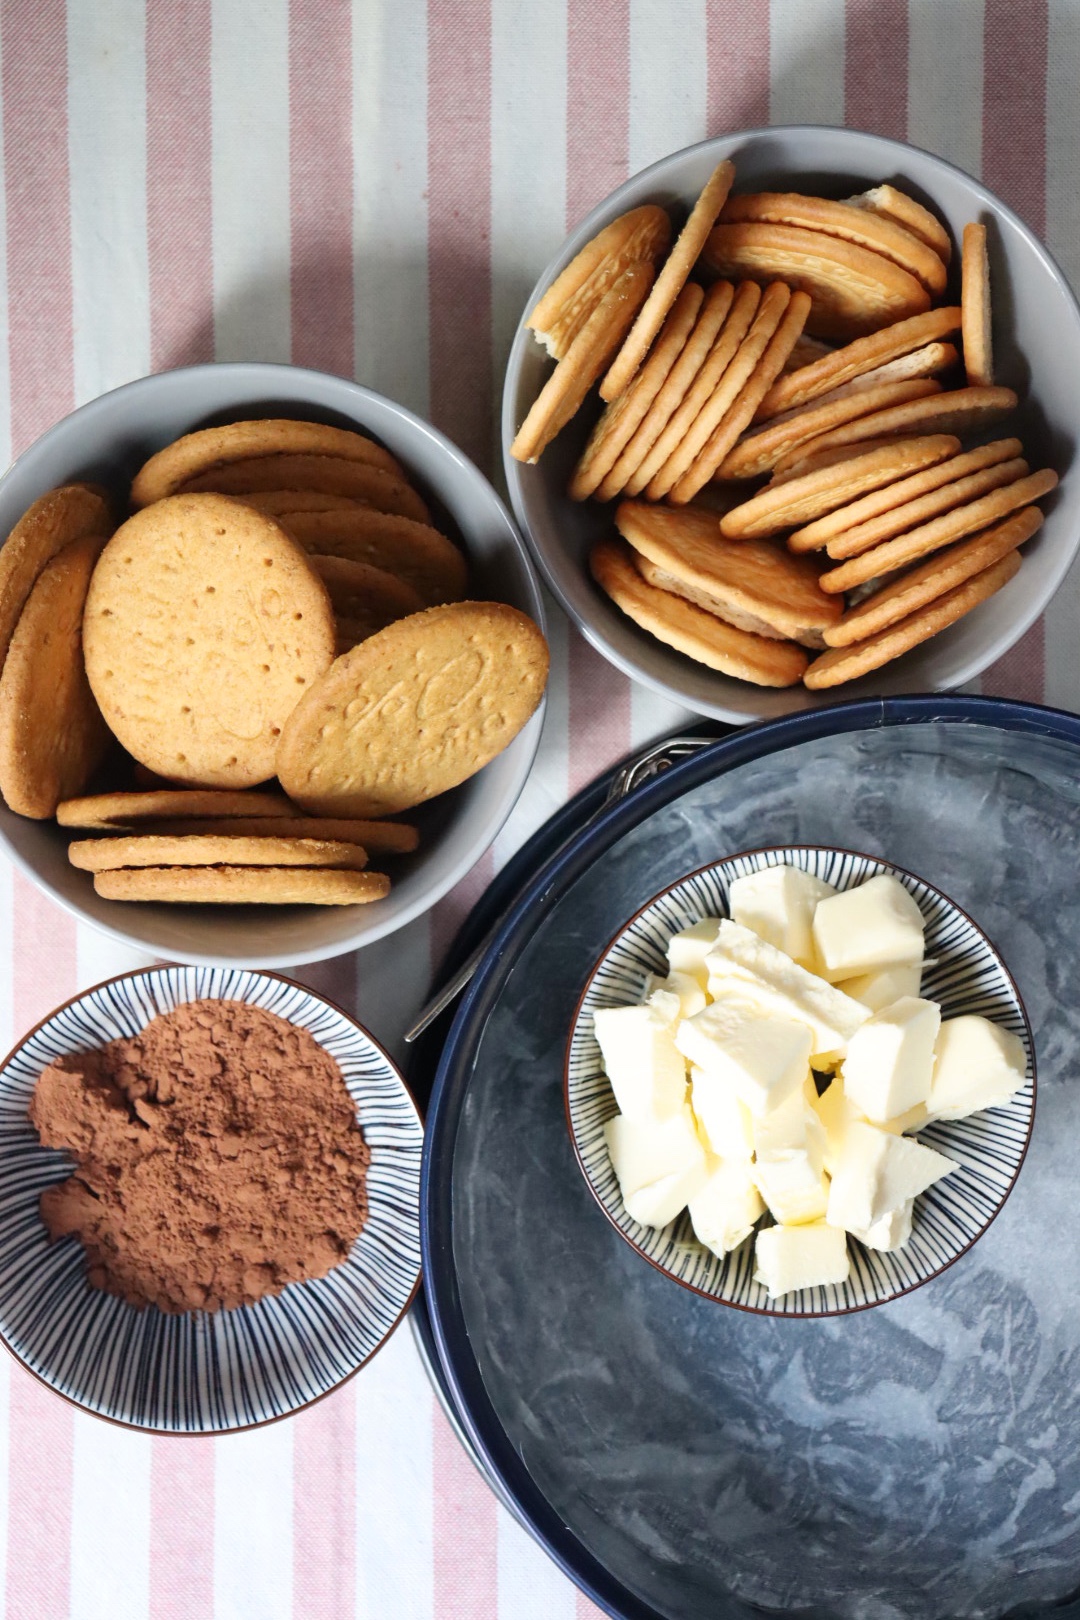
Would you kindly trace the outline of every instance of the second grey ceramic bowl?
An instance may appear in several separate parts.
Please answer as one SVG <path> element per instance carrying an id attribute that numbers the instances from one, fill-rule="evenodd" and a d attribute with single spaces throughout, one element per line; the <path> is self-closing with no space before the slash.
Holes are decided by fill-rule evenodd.
<path id="1" fill-rule="evenodd" d="M 941 215 L 958 246 L 965 223 L 984 220 L 989 228 L 996 381 L 1016 388 L 1022 407 L 1001 431 L 1021 437 L 1031 467 L 1051 466 L 1064 482 L 1044 503 L 1046 525 L 1026 548 L 1023 568 L 1003 590 L 942 634 L 863 680 L 825 692 L 755 687 L 706 669 L 642 632 L 601 593 L 589 576 L 586 558 L 594 541 L 613 530 L 612 505 L 572 502 L 565 493 L 570 473 L 599 410 L 593 398 L 533 466 L 511 459 L 508 446 L 551 367 L 546 354 L 523 323 L 516 334 L 506 371 L 502 427 L 506 473 L 513 508 L 545 579 L 573 621 L 596 649 L 627 674 L 701 713 L 734 723 L 764 719 L 842 699 L 955 688 L 978 675 L 1012 646 L 1042 612 L 1066 574 L 1080 541 L 1080 479 L 1071 474 L 1080 417 L 1075 381 L 1080 372 L 1080 309 L 1059 267 L 1019 218 L 980 183 L 948 163 L 903 143 L 844 129 L 797 125 L 725 135 L 670 155 L 627 181 L 582 221 L 538 280 L 522 318 L 581 247 L 616 216 L 647 201 L 668 206 L 679 223 L 718 161 L 729 157 L 736 164 L 736 190 L 801 190 L 841 199 L 888 180 Z M 954 253 L 946 299 L 959 301 L 959 256 Z"/>

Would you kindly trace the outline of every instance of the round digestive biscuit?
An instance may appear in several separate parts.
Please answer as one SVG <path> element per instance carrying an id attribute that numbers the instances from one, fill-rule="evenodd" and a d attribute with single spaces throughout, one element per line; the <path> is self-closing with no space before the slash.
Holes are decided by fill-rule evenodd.
<path id="1" fill-rule="evenodd" d="M 595 581 L 616 606 L 643 630 L 695 661 L 724 674 L 763 686 L 782 687 L 796 685 L 808 663 L 806 653 L 793 643 L 776 641 L 740 629 L 676 595 L 657 589 L 640 576 L 628 547 L 619 541 L 606 539 L 594 545 L 588 562 Z"/>
<path id="2" fill-rule="evenodd" d="M 186 867 L 224 865 L 263 867 L 287 866 L 360 870 L 367 866 L 367 852 L 360 844 L 296 836 L 256 836 L 204 834 L 170 835 L 149 833 L 73 841 L 68 848 L 69 863 L 80 869 L 94 872 L 127 868 L 152 867 Z"/>
<path id="3" fill-rule="evenodd" d="M 334 618 L 327 592 L 301 548 L 272 519 L 240 503 L 215 495 L 178 495 L 143 509 L 122 525 L 100 556 L 89 590 L 82 631 L 88 679 L 109 727 L 132 756 L 154 771 L 205 787 L 245 788 L 273 777 L 277 737 L 298 699 L 333 660 Z"/>
<path id="4" fill-rule="evenodd" d="M 938 486 L 873 519 L 841 532 L 827 543 L 828 556 L 836 560 L 846 560 L 896 537 L 901 536 L 941 515 L 1027 476 L 1030 471 L 1027 461 L 1018 456 L 1005 461 L 998 461 Z"/>
<path id="5" fill-rule="evenodd" d="M 397 515 L 359 507 L 351 511 L 287 514 L 280 520 L 289 534 L 312 555 L 339 557 L 393 574 L 422 599 L 416 609 L 462 598 L 467 584 L 467 566 L 463 554 L 453 542 L 430 525 Z"/>
<path id="6" fill-rule="evenodd" d="M 653 262 L 666 251 L 670 238 L 670 220 L 665 210 L 657 205 L 644 205 L 618 217 L 586 244 L 558 276 L 525 321 L 554 359 L 561 360 L 599 302 L 625 271 L 640 262 Z"/>
<path id="7" fill-rule="evenodd" d="M 821 577 L 822 588 L 830 593 L 843 592 L 914 562 L 955 541 L 997 523 L 1011 512 L 1038 500 L 1053 489 L 1058 481 L 1056 473 L 1048 469 L 1026 476 L 941 515 L 894 539 L 874 547 L 824 573 Z"/>
<path id="8" fill-rule="evenodd" d="M 672 508 L 624 500 L 616 510 L 616 526 L 638 555 L 666 577 L 662 581 L 639 567 L 645 577 L 744 629 L 776 638 L 821 644 L 821 632 L 840 618 L 840 603 L 820 590 L 816 564 L 790 555 L 782 547 L 756 540 L 734 541 L 724 538 L 713 515 L 691 507 Z"/>
<path id="9" fill-rule="evenodd" d="M 102 897 L 115 900 L 207 904 L 293 904 L 344 905 L 373 902 L 388 895 L 391 881 L 383 874 L 365 871 L 284 867 L 217 867 L 183 868 L 174 867 L 126 869 L 95 873 L 94 890 Z"/>
<path id="10" fill-rule="evenodd" d="M 845 426 L 882 413 L 896 406 L 941 394 L 941 386 L 931 378 L 885 384 L 861 394 L 820 405 L 815 401 L 746 434 L 731 450 L 717 468 L 719 478 L 750 479 L 770 471 L 805 445 L 824 447 L 822 441 Z M 869 429 L 865 434 L 855 433 L 855 438 L 872 436 Z"/>
<path id="11" fill-rule="evenodd" d="M 734 164 L 724 159 L 708 179 L 645 301 L 600 387 L 601 398 L 610 403 L 620 395 L 636 374 L 664 320 L 693 268 L 728 196 L 735 176 Z"/>
<path id="12" fill-rule="evenodd" d="M 415 489 L 400 476 L 368 463 L 327 455 L 301 454 L 279 454 L 237 460 L 190 479 L 183 485 L 183 493 L 207 492 L 242 497 L 260 491 L 292 487 L 347 496 L 382 511 L 399 514 L 424 523 L 431 521 L 428 508 Z"/>
<path id="13" fill-rule="evenodd" d="M 327 492 L 296 489 L 280 489 L 248 492 L 234 497 L 275 518 L 285 517 L 294 512 L 353 511 L 363 508 L 363 503 L 356 498 Z"/>
<path id="14" fill-rule="evenodd" d="M 113 527 L 106 493 L 94 485 L 76 483 L 49 491 L 32 504 L 14 526 L 0 549 L 0 665 L 5 657 L 18 620 L 35 581 L 50 560 L 69 544 L 86 536 L 108 534 Z"/>
<path id="15" fill-rule="evenodd" d="M 824 639 L 828 646 L 842 647 L 867 639 L 949 592 L 992 565 L 1031 538 L 1043 522 L 1043 515 L 1036 506 L 1021 509 L 998 525 L 931 557 L 862 601 L 825 632 Z"/>
<path id="16" fill-rule="evenodd" d="M 868 491 L 891 485 L 911 474 L 944 461 L 960 450 L 959 440 L 952 436 L 940 435 L 896 441 L 888 446 L 809 473 L 776 486 L 767 486 L 721 519 L 721 531 L 731 539 L 740 539 L 773 535 L 797 524 L 805 524 Z"/>
<path id="17" fill-rule="evenodd" d="M 970 222 L 964 229 L 962 247 L 962 337 L 966 377 L 969 384 L 990 386 L 993 382 L 992 336 L 989 270 L 986 226 Z"/>
<path id="18" fill-rule="evenodd" d="M 568 489 L 570 498 L 580 501 L 592 495 L 614 464 L 645 416 L 675 364 L 693 328 L 704 297 L 703 288 L 689 281 L 681 290 L 648 359 L 625 392 L 605 409 L 595 426 L 576 467 Z"/>
<path id="19" fill-rule="evenodd" d="M 961 306 L 952 305 L 935 309 L 892 324 L 831 351 L 801 368 L 778 379 L 763 400 L 757 416 L 764 421 L 795 407 L 806 404 L 863 374 L 960 330 L 962 319 Z"/>
<path id="20" fill-rule="evenodd" d="M 339 639 L 343 624 L 348 625 L 353 645 L 398 619 L 422 610 L 426 604 L 418 592 L 403 580 L 377 567 L 339 557 L 311 555 L 312 565 L 327 587 L 334 613 Z"/>
<path id="21" fill-rule="evenodd" d="M 867 675 L 949 627 L 1004 586 L 1018 571 L 1021 559 L 1014 549 L 990 567 L 886 629 L 850 646 L 829 649 L 811 664 L 804 677 L 804 685 L 813 690 L 829 688 Z"/>
<path id="22" fill-rule="evenodd" d="M 654 276 L 652 262 L 639 262 L 623 272 L 598 303 L 543 386 L 511 444 L 510 453 L 517 460 L 533 463 L 576 413 L 589 390 L 624 337 L 648 291 Z"/>
<path id="23" fill-rule="evenodd" d="M 807 291 L 813 302 L 806 329 L 816 336 L 846 340 L 920 313 L 929 308 L 929 293 L 914 276 L 877 253 L 822 232 L 766 222 L 751 222 L 716 225 L 710 235 L 702 259 L 716 274 L 733 279 L 782 280 L 793 290 Z"/>
<path id="24" fill-rule="evenodd" d="M 877 408 L 865 415 L 856 417 L 803 442 L 802 451 L 813 453 L 836 446 L 853 445 L 868 437 L 931 433 L 970 434 L 996 424 L 1016 408 L 1018 397 L 1012 389 L 1001 387 L 970 387 L 944 391 L 935 386 L 893 404 Z M 787 451 L 775 464 L 778 469 L 784 468 L 793 452 Z"/>
<path id="25" fill-rule="evenodd" d="M 137 509 L 176 492 L 191 479 L 231 462 L 269 455 L 310 454 L 339 457 L 373 465 L 402 480 L 406 474 L 393 456 L 365 435 L 318 423 L 284 419 L 237 422 L 195 432 L 178 439 L 151 457 L 136 475 L 131 488 L 131 503 Z"/>
<path id="26" fill-rule="evenodd" d="M 541 631 L 526 615 L 502 603 L 464 602 L 433 608 L 390 625 L 339 659 L 303 699 L 284 725 L 277 756 L 278 776 L 292 799 L 313 814 L 340 817 L 372 817 L 390 814 L 428 800 L 467 779 L 503 750 L 526 723 L 541 700 L 548 673 L 548 649 Z"/>
<path id="27" fill-rule="evenodd" d="M 843 200 L 846 204 L 893 220 L 928 245 L 948 264 L 952 254 L 952 245 L 948 232 L 937 216 L 906 193 L 888 184 L 884 183 L 859 194 Z"/>
<path id="28" fill-rule="evenodd" d="M 327 840 L 361 847 L 369 853 L 405 854 L 415 851 L 419 844 L 419 833 L 415 827 L 402 823 L 383 820 L 341 819 L 306 817 L 298 812 L 292 816 L 268 816 L 264 818 L 247 818 L 161 821 L 147 822 L 142 829 L 146 834 L 174 836 L 185 838 L 198 834 L 267 839 Z"/>
<path id="29" fill-rule="evenodd" d="M 827 198 L 794 193 L 753 193 L 730 198 L 723 211 L 722 220 L 730 223 L 760 221 L 823 232 L 879 254 L 916 278 L 931 295 L 938 296 L 945 290 L 946 266 L 940 256 L 923 241 L 894 220 L 882 215 Z"/>
<path id="30" fill-rule="evenodd" d="M 199 819 L 282 817 L 290 813 L 289 801 L 280 793 L 173 789 L 161 789 L 141 792 L 116 792 L 69 799 L 59 802 L 56 811 L 57 824 L 70 828 L 107 830 L 116 827 L 133 827 L 145 822 L 172 817 Z"/>
<path id="31" fill-rule="evenodd" d="M 11 810 L 36 819 L 52 817 L 60 800 L 81 791 L 109 750 L 110 735 L 86 679 L 82 648 L 82 614 L 93 568 L 107 537 L 86 536 L 69 544 L 49 562 L 38 577 L 19 618 L 0 676 L 0 792 Z"/>

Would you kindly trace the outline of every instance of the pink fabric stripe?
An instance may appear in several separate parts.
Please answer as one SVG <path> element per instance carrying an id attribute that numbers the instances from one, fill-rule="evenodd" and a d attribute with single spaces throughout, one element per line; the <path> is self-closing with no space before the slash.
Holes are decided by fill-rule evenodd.
<path id="1" fill-rule="evenodd" d="M 460 0 L 430 0 L 427 9 L 428 43 L 428 240 L 430 411 L 434 423 L 484 469 L 491 470 L 493 442 L 491 238 L 491 18 L 487 5 L 463 5 Z"/>
<path id="2" fill-rule="evenodd" d="M 490 849 L 443 900 L 431 911 L 430 944 L 432 969 L 437 971 L 463 922 L 491 882 L 494 874 L 494 858 Z"/>
<path id="3" fill-rule="evenodd" d="M 908 68 L 908 0 L 846 0 L 845 95 L 845 123 L 850 127 L 864 129 L 889 138 L 904 140 L 907 136 Z"/>
<path id="4" fill-rule="evenodd" d="M 208 1438 L 183 1439 L 157 1437 L 151 1442 L 149 1620 L 201 1620 L 214 1614 L 214 1441 Z"/>
<path id="5" fill-rule="evenodd" d="M 294 1421 L 293 1490 L 294 1508 L 292 1620 L 353 1620 L 356 1604 L 356 1413 L 354 1388 L 349 1385 L 300 1414 Z"/>
<path id="6" fill-rule="evenodd" d="M 290 83 L 290 162 L 292 271 L 291 294 L 292 356 L 294 363 L 352 378 L 355 368 L 352 233 L 353 201 L 351 27 L 351 0 L 291 0 L 289 22 Z"/>
<path id="7" fill-rule="evenodd" d="M 609 766 L 627 754 L 631 746 L 631 685 L 630 680 L 599 654 L 578 633 L 572 632 L 568 647 L 569 681 L 569 743 L 568 792 L 572 796 Z"/>
<path id="8" fill-rule="evenodd" d="M 627 178 L 629 141 L 629 0 L 608 0 L 602 5 L 593 0 L 568 0 L 567 13 L 566 203 L 568 228 L 576 225 L 587 212 Z"/>
<path id="9" fill-rule="evenodd" d="M 1045 0 L 1028 0 L 1020 7 L 1008 0 L 985 0 L 982 166 L 983 181 L 1022 216 L 1039 235 L 1046 229 L 1046 90 L 1048 50 L 1048 6 Z M 983 676 L 981 684 L 984 694 L 1042 702 L 1045 694 L 1045 631 L 1040 619 L 1018 643 Z"/>
<path id="10" fill-rule="evenodd" d="M 146 13 L 147 211 L 152 369 L 157 371 L 214 359 L 211 161 L 211 0 L 186 0 L 182 5 L 148 4 Z"/>
<path id="11" fill-rule="evenodd" d="M 18 943 L 13 966 L 13 1002 L 16 1029 L 24 1034 L 77 991 L 76 952 L 76 929 L 74 921 L 17 871 L 14 878 L 13 935 Z"/>
<path id="12" fill-rule="evenodd" d="M 498 1613 L 497 1580 L 497 1501 L 454 1434 L 437 1406 L 433 1418 L 433 1466 L 435 1485 L 433 1509 L 434 1620 L 492 1620 Z"/>
<path id="13" fill-rule="evenodd" d="M 770 41 L 768 0 L 706 0 L 707 52 L 707 132 L 709 136 L 768 124 L 770 99 Z"/>
<path id="14" fill-rule="evenodd" d="M 15 455 L 74 407 L 73 334 L 67 103 L 66 7 L 63 0 L 1 0 L 0 21 L 3 43 L 2 83 L 7 224 L 8 294 L 12 448 Z"/>
<path id="15" fill-rule="evenodd" d="M 580 1590 L 576 1595 L 575 1620 L 604 1620 L 603 1613 Z"/>

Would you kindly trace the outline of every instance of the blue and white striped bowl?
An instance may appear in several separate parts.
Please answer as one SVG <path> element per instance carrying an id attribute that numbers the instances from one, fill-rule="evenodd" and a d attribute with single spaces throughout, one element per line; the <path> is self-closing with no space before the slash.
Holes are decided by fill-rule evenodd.
<path id="1" fill-rule="evenodd" d="M 420 1275 L 419 1184 L 423 1129 L 416 1106 L 395 1066 L 369 1035 L 346 1014 L 301 985 L 273 975 L 245 970 L 167 966 L 127 974 L 88 991 L 56 1011 L 21 1042 L 0 1069 L 0 1337 L 14 1355 L 49 1387 L 87 1411 L 137 1429 L 170 1434 L 224 1433 L 288 1416 L 327 1393 L 361 1368 L 399 1324 L 417 1289 Z M 38 1211 L 41 1191 L 71 1173 L 67 1155 L 42 1147 L 26 1113 L 36 1079 L 49 1061 L 139 1032 L 154 1016 L 203 997 L 238 1000 L 266 1009 L 311 1033 L 340 1065 L 371 1153 L 367 1182 L 370 1215 L 347 1260 L 321 1279 L 289 1285 L 282 1293 L 235 1310 L 173 1317 L 151 1306 L 140 1311 L 88 1284 L 83 1247 L 72 1237 L 51 1245 Z"/>
<path id="2" fill-rule="evenodd" d="M 752 1312 L 796 1317 L 839 1314 L 883 1303 L 928 1281 L 970 1248 L 997 1215 L 1016 1180 L 1027 1149 L 1034 1116 L 1035 1074 L 1032 1035 L 1017 988 L 997 952 L 971 919 L 939 891 L 913 875 L 871 857 L 831 848 L 795 846 L 745 852 L 696 871 L 651 899 L 608 945 L 590 976 L 573 1020 L 565 1073 L 566 1108 L 574 1148 L 591 1191 L 618 1231 L 642 1256 L 684 1286 L 712 1299 Z M 593 1031 L 594 1010 L 640 1002 L 648 973 L 665 974 L 668 937 L 706 916 L 728 916 L 728 884 L 737 877 L 782 863 L 797 865 L 843 891 L 881 873 L 895 874 L 917 901 L 926 922 L 926 956 L 936 964 L 924 970 L 921 994 L 941 1003 L 944 1018 L 981 1013 L 1021 1037 L 1028 1059 L 1028 1082 L 1007 1104 L 955 1122 L 937 1122 L 918 1136 L 962 1166 L 915 1201 L 912 1239 L 897 1253 L 874 1252 L 850 1237 L 851 1274 L 844 1284 L 797 1291 L 773 1301 L 753 1278 L 753 1245 L 749 1240 L 721 1260 L 696 1240 L 686 1214 L 659 1231 L 639 1224 L 626 1213 L 602 1129 L 617 1110 Z"/>

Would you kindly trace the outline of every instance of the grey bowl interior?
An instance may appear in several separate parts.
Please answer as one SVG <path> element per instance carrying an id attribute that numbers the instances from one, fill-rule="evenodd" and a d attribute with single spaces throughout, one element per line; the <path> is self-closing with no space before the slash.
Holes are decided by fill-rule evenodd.
<path id="1" fill-rule="evenodd" d="M 506 472 L 513 509 L 549 586 L 578 627 L 601 653 L 629 675 L 706 715 L 737 723 L 814 707 L 843 698 L 954 688 L 973 678 L 1006 651 L 1040 614 L 1064 577 L 1080 540 L 1080 481 L 1063 477 L 1072 466 L 1077 435 L 1076 378 L 1080 364 L 1080 310 L 1059 267 L 1021 221 L 978 182 L 949 164 L 911 146 L 854 131 L 811 126 L 768 129 L 721 137 L 675 153 L 629 180 L 582 222 L 540 278 L 522 317 L 554 277 L 598 230 L 624 211 L 648 201 L 669 206 L 677 223 L 721 157 L 735 161 L 737 190 L 800 190 L 841 198 L 888 180 L 936 210 L 958 244 L 964 223 L 979 219 L 989 225 L 996 380 L 1015 388 L 1022 398 L 1017 416 L 984 437 L 1017 433 L 1032 467 L 1052 466 L 1065 481 L 1043 504 L 1047 522 L 1025 551 L 1024 565 L 1008 586 L 956 625 L 872 676 L 828 692 L 751 687 L 700 666 L 642 632 L 603 595 L 589 577 L 585 559 L 594 540 L 613 530 L 612 505 L 573 502 L 564 494 L 571 470 L 599 410 L 595 395 L 534 466 L 511 459 L 508 445 L 549 370 L 551 362 L 523 324 L 515 336 L 506 373 L 502 426 Z M 954 254 L 947 297 L 959 302 L 959 265 Z"/>
<path id="2" fill-rule="evenodd" d="M 502 600 L 528 613 L 543 627 L 543 605 L 524 547 L 503 504 L 475 466 L 437 431 L 395 403 L 343 379 L 287 366 L 240 363 L 201 366 L 147 377 L 100 397 L 57 424 L 20 457 L 0 484 L 0 533 L 6 534 L 31 502 L 51 487 L 76 479 L 92 479 L 110 487 L 122 511 L 132 474 L 151 453 L 186 432 L 230 420 L 278 416 L 305 418 L 363 430 L 384 443 L 408 469 L 445 528 L 463 543 L 470 562 L 470 589 L 476 597 Z M 415 855 L 397 859 L 390 869 L 395 880 L 388 898 L 362 907 L 214 907 L 126 904 L 99 899 L 87 874 L 72 869 L 66 859 L 67 838 L 54 823 L 29 821 L 0 806 L 0 840 L 20 867 L 66 909 L 138 949 L 186 962 L 275 968 L 325 958 L 382 938 L 428 909 L 466 873 L 495 838 L 524 785 L 539 740 L 542 708 L 506 750 L 474 778 L 411 815 L 421 828 L 421 847 Z"/>

